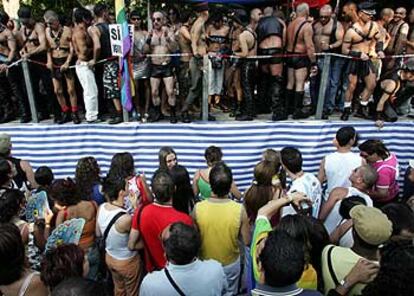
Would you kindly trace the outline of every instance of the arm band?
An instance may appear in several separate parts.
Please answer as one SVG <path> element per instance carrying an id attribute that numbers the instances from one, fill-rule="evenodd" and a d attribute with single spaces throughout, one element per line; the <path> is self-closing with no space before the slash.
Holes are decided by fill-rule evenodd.
<path id="1" fill-rule="evenodd" d="M 363 53 L 355 51 L 351 51 L 350 50 L 349 55 L 353 57 L 360 58 L 362 54 Z"/>
<path id="2" fill-rule="evenodd" d="M 384 44 L 381 40 L 380 42 L 377 42 L 375 48 L 375 50 L 378 54 L 378 52 L 382 52 L 384 49 Z"/>

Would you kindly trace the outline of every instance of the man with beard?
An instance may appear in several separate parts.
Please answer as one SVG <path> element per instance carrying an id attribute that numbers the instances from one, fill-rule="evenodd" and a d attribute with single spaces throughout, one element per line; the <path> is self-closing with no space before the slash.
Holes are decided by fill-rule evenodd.
<path id="1" fill-rule="evenodd" d="M 4 11 L 0 11 L 0 111 L 0 123 L 11 121 L 14 117 L 11 98 L 10 97 L 10 90 L 16 98 L 19 110 L 20 116 L 22 116 L 22 122 L 28 115 L 27 104 L 26 99 L 23 94 L 23 87 L 21 84 L 21 71 L 19 67 L 15 66 L 8 68 L 9 65 L 16 60 L 17 50 L 16 40 L 11 30 L 6 27 L 9 20 L 8 16 Z"/>
<path id="2" fill-rule="evenodd" d="M 202 95 L 203 67 L 203 56 L 207 54 L 207 49 L 205 28 L 205 24 L 209 18 L 208 3 L 206 2 L 196 3 L 194 8 L 197 13 L 197 18 L 190 30 L 191 38 L 191 44 L 193 56 L 190 61 L 191 86 L 187 97 L 181 110 L 183 122 L 186 123 L 192 122 L 188 112 L 189 107 L 196 99 L 200 99 Z M 209 115 L 209 120 L 216 120 L 213 116 Z"/>
<path id="3" fill-rule="evenodd" d="M 120 99 L 120 88 L 118 83 L 119 65 L 119 59 L 112 59 L 103 63 L 103 80 L 104 98 L 107 100 L 112 100 L 115 108 L 115 116 L 107 123 L 112 124 L 117 124 L 123 122 L 122 113 L 122 107 Z M 96 21 L 94 25 L 91 29 L 99 38 L 100 47 L 99 56 L 99 60 L 107 59 L 112 57 L 109 28 L 108 19 L 108 7 L 104 4 L 100 3 L 95 5 L 94 9 L 94 13 L 96 17 Z"/>
<path id="4" fill-rule="evenodd" d="M 319 53 L 340 53 L 344 34 L 342 24 L 337 19 L 332 17 L 332 8 L 330 5 L 326 5 L 321 8 L 319 13 L 320 15 L 318 20 L 313 23 L 314 37 L 315 51 Z M 332 113 L 335 108 L 335 100 L 339 85 L 345 60 L 342 58 L 332 56 L 331 59 L 329 73 L 329 79 L 325 94 L 325 101 L 322 119 L 328 119 L 328 116 Z M 316 75 L 310 82 L 314 81 L 317 83 L 312 83 L 313 104 L 313 108 L 316 109 L 318 98 L 320 78 L 320 75 Z M 320 57 L 318 60 L 318 65 L 319 71 L 322 71 L 324 61 L 324 57 Z"/>
<path id="5" fill-rule="evenodd" d="M 45 32 L 47 41 L 49 46 L 47 67 L 51 71 L 52 75 L 54 90 L 63 115 L 58 121 L 59 125 L 69 121 L 72 119 L 75 124 L 79 124 L 81 122 L 78 115 L 77 97 L 75 87 L 75 78 L 73 70 L 69 69 L 70 63 L 73 57 L 72 34 L 72 30 L 70 27 L 62 25 L 57 14 L 53 11 L 50 10 L 45 13 L 44 18 L 47 27 Z M 66 104 L 66 99 L 64 95 L 62 83 L 63 79 L 65 79 L 67 90 L 70 100 L 70 107 Z"/>
<path id="6" fill-rule="evenodd" d="M 359 107 L 356 115 L 365 118 L 370 118 L 369 109 L 369 100 L 373 92 L 376 85 L 376 70 L 371 60 L 369 55 L 372 42 L 375 42 L 375 49 L 379 58 L 383 58 L 384 54 L 383 50 L 384 45 L 380 38 L 382 37 L 378 24 L 371 19 L 375 14 L 375 10 L 372 3 L 364 2 L 358 5 L 358 15 L 359 19 L 348 29 L 345 35 L 342 48 L 342 53 L 354 58 L 348 62 L 348 76 L 349 84 L 345 94 L 344 110 L 341 116 L 341 120 L 347 121 L 351 113 L 352 100 L 359 78 L 365 82 L 365 87 L 359 97 Z"/>
<path id="7" fill-rule="evenodd" d="M 304 86 L 309 73 L 308 68 L 311 68 L 310 75 L 316 75 L 317 69 L 315 53 L 315 49 L 313 41 L 313 30 L 311 24 L 308 19 L 309 15 L 309 5 L 305 3 L 297 5 L 296 12 L 296 17 L 289 25 L 287 29 L 287 53 L 294 56 L 287 59 L 286 63 L 288 68 L 288 80 L 286 92 L 286 100 L 288 108 L 288 114 L 293 114 L 293 119 L 302 119 L 306 118 L 310 115 L 303 110 Z"/>
<path id="8" fill-rule="evenodd" d="M 250 23 L 249 18 L 246 12 L 241 10 L 235 15 L 234 20 L 236 26 L 242 28 L 242 32 L 239 36 L 240 52 L 234 53 L 241 59 L 240 64 L 241 82 L 243 93 L 243 98 L 244 108 L 241 109 L 241 114 L 235 117 L 237 121 L 249 121 L 253 120 L 255 115 L 254 108 L 254 101 L 253 96 L 254 96 L 252 79 L 254 74 L 256 61 L 252 59 L 247 59 L 248 57 L 256 55 L 257 41 L 255 30 L 258 22 L 261 16 L 261 10 L 256 8 L 250 12 Z"/>
<path id="9" fill-rule="evenodd" d="M 20 56 L 25 59 L 30 59 L 36 63 L 29 63 L 29 68 L 33 91 L 37 109 L 39 113 L 39 120 L 48 119 L 50 114 L 48 108 L 49 103 L 56 104 L 53 93 L 50 72 L 45 70 L 44 66 L 41 64 L 47 64 L 47 43 L 45 33 L 45 28 L 43 24 L 34 20 L 32 14 L 31 7 L 23 6 L 18 10 L 18 15 L 22 25 L 19 31 L 18 38 L 20 49 L 21 47 Z M 46 97 L 41 96 L 39 82 L 41 81 L 46 92 Z M 30 122 L 30 115 L 27 113 L 22 116 L 22 122 Z M 60 116 L 60 112 L 56 112 L 56 118 Z M 24 109 L 29 110 L 28 106 Z"/>
<path id="10" fill-rule="evenodd" d="M 283 64 L 282 57 L 274 57 L 264 60 L 259 60 L 259 63 L 262 75 L 258 81 L 258 100 L 262 104 L 258 106 L 258 112 L 268 112 L 265 110 L 270 104 L 273 113 L 272 118 L 273 121 L 283 120 L 287 119 L 284 99 L 282 94 L 283 84 Z M 256 29 L 258 41 L 258 55 L 279 55 L 283 54 L 283 50 L 286 40 L 286 24 L 279 18 L 273 16 L 273 7 L 267 7 L 265 16 L 260 19 Z"/>
<path id="11" fill-rule="evenodd" d="M 76 73 L 83 90 L 83 96 L 85 108 L 85 118 L 88 123 L 95 123 L 99 122 L 98 117 L 98 90 L 95 79 L 93 68 L 96 63 L 99 54 L 100 46 L 99 37 L 96 33 L 96 30 L 89 30 L 93 19 L 91 12 L 84 8 L 77 8 L 74 13 L 74 20 L 75 24 L 72 36 L 72 41 L 75 52 L 78 58 L 76 64 Z"/>
<path id="12" fill-rule="evenodd" d="M 143 123 L 147 122 L 150 99 L 150 85 L 149 81 L 150 75 L 150 63 L 149 58 L 145 56 L 144 49 L 148 34 L 148 32 L 143 29 L 143 21 L 138 11 L 132 11 L 130 14 L 130 22 L 134 27 L 133 54 L 132 60 L 133 74 L 135 85 L 135 90 L 134 103 L 137 114 L 137 119 L 142 121 Z M 144 100 L 140 100 L 141 95 L 143 96 Z"/>
<path id="13" fill-rule="evenodd" d="M 395 10 L 395 13 L 393 19 L 389 24 L 388 28 L 388 32 L 390 35 L 391 39 L 385 51 L 386 55 L 399 55 L 405 53 L 405 46 L 409 29 L 409 25 L 404 21 L 406 17 L 407 12 L 405 8 L 400 7 Z M 387 59 L 385 65 L 386 71 L 391 71 L 400 65 L 395 65 L 402 59 Z"/>
<path id="14" fill-rule="evenodd" d="M 176 99 L 174 89 L 174 81 L 171 57 L 167 56 L 153 56 L 151 59 L 151 78 L 150 78 L 152 97 L 152 101 L 155 109 L 150 119 L 152 122 L 156 122 L 162 117 L 161 108 L 160 85 L 162 80 L 164 84 L 168 99 L 168 103 L 170 107 L 170 123 L 177 123 L 176 112 Z M 165 21 L 163 12 L 156 11 L 152 14 L 153 29 L 150 33 L 146 42 L 150 49 L 151 54 L 158 55 L 170 54 L 176 51 L 176 44 L 174 32 L 164 25 Z"/>
<path id="15" fill-rule="evenodd" d="M 223 15 L 219 12 L 210 17 L 211 24 L 207 27 L 206 34 L 206 38 L 208 47 L 209 61 L 209 67 L 208 74 L 209 72 L 208 83 L 208 95 L 209 105 L 212 104 L 217 107 L 219 107 L 220 103 L 223 85 L 224 73 L 224 61 L 220 54 L 224 52 L 225 49 L 228 45 L 228 36 L 230 29 L 227 25 L 224 25 L 223 19 Z"/>

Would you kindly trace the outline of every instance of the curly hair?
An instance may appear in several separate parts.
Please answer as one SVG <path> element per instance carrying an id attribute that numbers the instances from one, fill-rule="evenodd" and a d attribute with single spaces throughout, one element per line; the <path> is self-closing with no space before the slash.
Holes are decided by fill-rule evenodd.
<path id="1" fill-rule="evenodd" d="M 14 283 L 22 277 L 25 267 L 25 249 L 19 229 L 13 224 L 10 223 L 0 224 L 0 285 L 8 285 Z"/>
<path id="2" fill-rule="evenodd" d="M 47 252 L 43 258 L 41 265 L 41 278 L 42 282 L 52 290 L 61 282 L 66 279 L 72 277 L 82 277 L 83 273 L 84 252 L 81 248 L 76 245 L 72 244 L 63 244 Z"/>
<path id="3" fill-rule="evenodd" d="M 93 157 L 85 157 L 78 160 L 75 175 L 76 184 L 78 189 L 81 194 L 81 198 L 85 200 L 91 200 L 93 191 L 93 186 L 101 181 L 100 178 L 100 168 L 95 158 Z"/>
<path id="4" fill-rule="evenodd" d="M 126 178 L 135 175 L 134 160 L 132 154 L 127 152 L 123 152 L 125 153 L 118 153 L 113 156 L 110 167 L 107 177 L 112 178 L 117 177 Z"/>
<path id="5" fill-rule="evenodd" d="M 0 196 L 0 223 L 5 223 L 10 222 L 12 218 L 18 215 L 20 209 L 22 204 L 24 203 L 25 199 L 24 193 L 16 189 L 6 189 Z"/>
<path id="6" fill-rule="evenodd" d="M 51 198 L 61 206 L 70 206 L 78 204 L 81 200 L 79 192 L 75 183 L 70 177 L 65 179 L 61 179 L 54 182 L 51 189 Z"/>

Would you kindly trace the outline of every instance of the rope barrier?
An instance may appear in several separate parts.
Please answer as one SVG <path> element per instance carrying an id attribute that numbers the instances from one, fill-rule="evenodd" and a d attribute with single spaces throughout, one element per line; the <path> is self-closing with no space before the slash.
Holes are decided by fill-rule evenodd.
<path id="1" fill-rule="evenodd" d="M 305 53 L 289 53 L 269 55 L 260 55 L 250 56 L 243 58 L 236 55 L 231 55 L 216 53 L 218 54 L 213 54 L 209 53 L 209 58 L 216 57 L 227 59 L 253 59 L 258 60 L 262 59 L 279 58 L 305 57 L 309 56 Z M 173 53 L 171 54 L 150 54 L 142 55 L 142 57 L 178 57 L 193 56 L 193 53 Z M 315 53 L 315 56 L 321 57 L 326 56 L 336 57 L 340 58 L 356 60 L 363 60 L 360 58 L 352 57 L 348 55 L 336 53 Z M 397 55 L 388 55 L 383 58 L 375 57 L 370 57 L 370 59 L 384 59 L 407 58 L 414 58 L 414 54 L 401 54 Z M 113 60 L 120 58 L 116 56 L 113 56 L 108 58 L 97 61 L 96 64 L 101 64 Z M 27 59 L 28 62 L 36 64 L 47 67 L 47 63 L 40 62 L 35 60 Z M 20 59 L 8 65 L 7 68 L 10 68 L 19 65 L 24 59 Z M 74 69 L 77 65 L 72 65 L 67 68 Z M 53 65 L 53 68 L 60 69 L 60 66 Z"/>

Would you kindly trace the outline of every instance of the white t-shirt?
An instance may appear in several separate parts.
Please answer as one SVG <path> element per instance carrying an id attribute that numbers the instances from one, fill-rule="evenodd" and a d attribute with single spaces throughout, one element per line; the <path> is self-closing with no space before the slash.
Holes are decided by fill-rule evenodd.
<path id="1" fill-rule="evenodd" d="M 339 212 L 341 201 L 338 201 L 334 206 L 331 211 L 328 215 L 324 222 L 324 225 L 330 235 L 331 234 L 341 222 L 343 218 L 342 217 Z M 348 190 L 346 197 L 347 198 L 351 196 L 358 196 L 364 199 L 367 205 L 368 206 L 372 207 L 373 205 L 372 199 L 366 194 L 353 187 L 349 187 Z"/>
<path id="2" fill-rule="evenodd" d="M 297 192 L 301 192 L 307 195 L 307 197 L 311 199 L 312 203 L 312 216 L 316 218 L 318 217 L 321 203 L 321 198 L 322 192 L 320 183 L 316 176 L 310 173 L 305 173 L 300 177 L 293 181 L 288 193 Z M 298 214 L 297 213 L 294 208 L 290 205 L 285 207 L 282 212 L 282 216 Z"/>
<path id="3" fill-rule="evenodd" d="M 326 176 L 327 184 L 327 188 L 325 194 L 325 200 L 327 200 L 331 191 L 337 187 L 348 187 L 352 185 L 349 178 L 353 170 L 358 167 L 362 165 L 362 158 L 358 154 L 351 152 L 341 153 L 339 152 L 335 152 L 330 154 L 325 157 L 325 163 L 324 167 Z"/>

